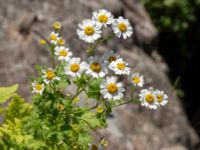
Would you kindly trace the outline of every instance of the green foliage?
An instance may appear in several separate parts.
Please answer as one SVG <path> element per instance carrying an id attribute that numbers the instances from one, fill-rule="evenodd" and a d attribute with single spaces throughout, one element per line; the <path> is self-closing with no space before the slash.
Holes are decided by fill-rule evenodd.
<path id="1" fill-rule="evenodd" d="M 4 110 L 6 111 L 5 118 L 11 121 L 14 121 L 15 118 L 22 119 L 26 117 L 27 116 L 29 116 L 31 111 L 32 107 L 29 103 L 26 103 L 24 99 L 17 95 L 14 95 L 11 101 L 8 105 L 6 109 Z"/>
<path id="2" fill-rule="evenodd" d="M 92 141 L 91 135 L 87 133 L 97 128 L 101 128 L 100 122 L 96 115 L 96 112 L 87 111 L 88 107 L 83 108 L 79 106 L 77 106 L 72 102 L 72 98 L 67 96 L 68 95 L 63 94 L 63 87 L 67 85 L 68 83 L 61 84 L 60 82 L 54 82 L 49 85 L 45 90 L 42 95 L 37 94 L 33 98 L 33 110 L 31 115 L 28 119 L 24 127 L 30 136 L 34 137 L 37 141 L 41 141 L 45 144 L 42 145 L 48 149 L 54 148 L 52 149 L 60 149 L 58 150 L 66 149 L 70 149 L 73 147 L 78 147 L 78 149 L 82 150 L 88 149 L 88 143 L 91 143 Z M 82 77 L 79 81 L 74 81 L 80 87 L 77 92 L 86 90 L 85 86 L 85 82 Z M 67 78 L 65 75 L 63 78 Z"/>
<path id="3" fill-rule="evenodd" d="M 12 97 L 15 92 L 16 92 L 18 88 L 18 84 L 15 84 L 15 85 L 8 87 L 0 87 L 0 104 L 6 102 L 6 100 L 7 100 L 11 97 Z"/>
<path id="4" fill-rule="evenodd" d="M 4 121 L 2 125 L 0 127 L 0 148 L 3 150 L 14 149 L 19 150 L 23 149 L 23 148 L 32 137 L 31 136 L 24 133 L 22 128 L 24 123 L 26 122 L 27 117 L 29 117 L 31 110 L 31 105 L 27 103 L 20 97 L 16 95 L 14 95 L 11 100 L 11 101 L 8 105 L 8 106 L 4 111 Z"/>
<path id="5" fill-rule="evenodd" d="M 88 90 L 88 94 L 87 92 L 88 97 L 98 99 L 96 100 L 100 100 L 101 95 L 100 92 L 100 86 L 99 86 L 102 81 L 102 79 L 100 78 L 98 79 L 96 79 L 90 82 L 89 85 Z"/>
<path id="6" fill-rule="evenodd" d="M 81 116 L 81 119 L 84 124 L 85 122 L 85 128 L 88 128 L 89 127 L 94 129 L 97 128 L 101 127 L 99 120 L 96 118 L 96 113 L 92 112 L 87 112 L 85 113 Z"/>
<path id="7" fill-rule="evenodd" d="M 191 1 L 187 0 L 145 0 L 141 0 L 144 4 L 150 14 L 153 21 L 159 30 L 166 30 L 176 32 L 182 32 L 186 30 L 191 22 L 195 21 L 196 18 L 194 13 L 194 9 L 192 4 Z"/>
<path id="8" fill-rule="evenodd" d="M 159 35 L 158 40 L 159 38 L 158 51 L 164 58 L 168 64 L 170 70 L 169 74 L 172 81 L 173 82 L 176 80 L 177 76 L 184 76 L 184 73 L 187 68 L 189 62 L 192 58 L 193 53 L 199 49 L 200 33 L 199 27 L 200 9 L 200 1 L 198 0 L 144 0 L 140 0 L 144 3 L 145 7 L 150 15 L 153 22 L 159 31 Z"/>

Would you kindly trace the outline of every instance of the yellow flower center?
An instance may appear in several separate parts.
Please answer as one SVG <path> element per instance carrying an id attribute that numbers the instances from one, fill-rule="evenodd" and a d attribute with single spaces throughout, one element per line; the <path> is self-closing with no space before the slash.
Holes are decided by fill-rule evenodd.
<path id="1" fill-rule="evenodd" d="M 109 143 L 108 140 L 104 139 L 102 139 L 100 143 L 101 143 L 102 146 L 107 147 Z"/>
<path id="2" fill-rule="evenodd" d="M 72 128 L 75 132 L 79 132 L 80 130 L 78 124 L 74 124 L 73 123 Z"/>
<path id="3" fill-rule="evenodd" d="M 125 32 L 127 29 L 127 25 L 126 24 L 122 22 L 123 23 L 119 23 L 118 26 L 118 27 L 121 32 Z"/>
<path id="4" fill-rule="evenodd" d="M 108 92 L 113 94 L 117 92 L 118 90 L 118 88 L 116 84 L 115 83 L 111 83 L 107 85 L 107 88 Z"/>
<path id="5" fill-rule="evenodd" d="M 71 101 L 74 103 L 78 103 L 80 100 L 80 98 L 78 96 L 76 97 Z"/>
<path id="6" fill-rule="evenodd" d="M 55 22 L 54 21 L 53 28 L 57 30 L 61 29 L 61 25 L 62 26 L 60 22 Z"/>
<path id="7" fill-rule="evenodd" d="M 74 144 L 73 147 L 74 149 L 78 149 L 78 145 L 76 144 Z"/>
<path id="8" fill-rule="evenodd" d="M 59 111 L 63 111 L 65 107 L 64 106 L 63 104 L 59 104 L 58 103 L 57 108 Z"/>
<path id="9" fill-rule="evenodd" d="M 50 39 L 53 40 L 57 40 L 57 36 L 55 34 L 51 34 Z"/>
<path id="10" fill-rule="evenodd" d="M 46 44 L 46 41 L 42 39 L 40 41 L 41 46 L 42 45 Z"/>
<path id="11" fill-rule="evenodd" d="M 124 70 L 125 68 L 125 63 L 119 63 L 118 62 L 117 67 L 119 70 Z"/>
<path id="12" fill-rule="evenodd" d="M 163 100 L 163 96 L 159 94 L 158 93 L 157 98 L 157 99 L 160 104 Z"/>
<path id="13" fill-rule="evenodd" d="M 148 103 L 153 103 L 154 101 L 154 96 L 151 94 L 147 94 L 145 98 Z"/>
<path id="14" fill-rule="evenodd" d="M 90 65 L 90 69 L 94 70 L 93 71 L 98 73 L 98 71 L 99 73 L 101 69 L 101 65 L 100 64 L 96 62 L 97 63 L 93 63 Z"/>
<path id="15" fill-rule="evenodd" d="M 80 65 L 78 64 L 71 64 L 70 69 L 72 72 L 76 72 L 79 71 L 80 67 Z"/>
<path id="16" fill-rule="evenodd" d="M 47 78 L 48 80 L 52 80 L 55 76 L 55 74 L 52 70 L 48 70 L 46 73 Z"/>
<path id="17" fill-rule="evenodd" d="M 138 84 L 140 82 L 140 78 L 138 77 L 133 77 L 133 79 L 132 79 L 134 83 Z"/>
<path id="18" fill-rule="evenodd" d="M 96 109 L 97 113 L 102 113 L 103 112 L 103 108 L 100 106 L 99 105 Z"/>
<path id="19" fill-rule="evenodd" d="M 42 84 L 37 83 L 35 86 L 35 88 L 37 91 L 41 91 L 42 89 Z"/>
<path id="20" fill-rule="evenodd" d="M 58 44 L 63 45 L 65 44 L 65 40 L 61 38 L 58 40 Z"/>
<path id="21" fill-rule="evenodd" d="M 106 23 L 108 21 L 108 17 L 105 15 L 101 15 L 98 17 L 98 21 L 102 23 Z"/>
<path id="22" fill-rule="evenodd" d="M 109 62 L 111 63 L 111 62 L 116 60 L 116 57 L 112 56 L 111 55 L 108 59 Z"/>
<path id="23" fill-rule="evenodd" d="M 59 55 L 65 57 L 69 54 L 68 53 L 66 50 L 60 50 Z"/>
<path id="24" fill-rule="evenodd" d="M 94 27 L 90 26 L 87 26 L 87 28 L 86 26 L 84 30 L 86 35 L 90 35 L 89 36 L 94 34 Z"/>

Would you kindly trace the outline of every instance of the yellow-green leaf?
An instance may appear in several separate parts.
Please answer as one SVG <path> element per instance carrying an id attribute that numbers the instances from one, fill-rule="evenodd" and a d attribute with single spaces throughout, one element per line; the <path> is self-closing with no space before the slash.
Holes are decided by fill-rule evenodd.
<path id="1" fill-rule="evenodd" d="M 92 112 L 88 112 L 90 111 L 86 112 L 85 112 L 81 117 L 84 122 L 88 124 L 86 125 L 88 125 L 92 128 L 100 127 L 101 126 L 99 121 L 96 117 L 96 113 Z"/>
<path id="2" fill-rule="evenodd" d="M 7 87 L 0 87 L 0 103 L 3 103 L 7 100 L 16 92 L 18 88 L 18 84 L 15 84 L 15 85 Z"/>

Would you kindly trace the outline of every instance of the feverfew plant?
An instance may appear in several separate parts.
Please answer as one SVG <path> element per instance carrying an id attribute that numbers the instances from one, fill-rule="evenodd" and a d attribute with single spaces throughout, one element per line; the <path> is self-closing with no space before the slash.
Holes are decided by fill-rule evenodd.
<path id="1" fill-rule="evenodd" d="M 38 73 L 38 77 L 32 79 L 32 90 L 34 94 L 32 98 L 32 112 L 24 124 L 23 130 L 23 134 L 30 137 L 21 142 L 24 145 L 20 146 L 21 149 L 74 150 L 80 150 L 97 149 L 108 145 L 108 140 L 103 139 L 97 143 L 93 143 L 91 132 L 100 129 L 107 127 L 107 120 L 109 115 L 113 109 L 119 106 L 130 103 L 139 103 L 143 106 L 148 108 L 153 109 L 166 105 L 168 101 L 168 97 L 164 92 L 157 89 L 155 91 L 153 88 L 145 89 L 141 89 L 144 84 L 144 79 L 141 74 L 132 70 L 129 65 L 120 55 L 115 52 L 110 50 L 106 51 L 102 56 L 96 55 L 96 47 L 103 42 L 110 39 L 114 36 L 125 39 L 129 38 L 133 34 L 133 30 L 129 21 L 121 17 L 114 19 L 113 15 L 107 10 L 101 9 L 93 13 L 92 19 L 87 19 L 78 24 L 77 34 L 79 38 L 88 44 L 87 52 L 89 56 L 87 60 L 83 60 L 77 56 L 73 56 L 73 51 L 65 46 L 65 41 L 62 37 L 60 32 L 62 26 L 58 21 L 53 24 L 54 31 L 50 35 L 49 40 L 41 40 L 40 43 L 52 52 L 52 62 L 51 66 L 37 66 Z M 127 78 L 130 83 L 126 85 L 130 87 L 131 91 L 126 91 L 123 82 L 122 78 Z M 110 28 L 114 30 L 106 36 L 102 35 L 104 28 Z M 142 91 L 138 96 L 133 96 L 135 87 Z M 130 92 L 131 99 L 126 101 L 124 96 L 125 92 Z M 71 93 L 68 92 L 71 87 L 75 87 L 75 92 Z"/>

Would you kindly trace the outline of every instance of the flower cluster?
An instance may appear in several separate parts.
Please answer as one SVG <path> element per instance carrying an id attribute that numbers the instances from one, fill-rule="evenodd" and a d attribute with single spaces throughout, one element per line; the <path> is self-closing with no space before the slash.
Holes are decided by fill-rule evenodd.
<path id="1" fill-rule="evenodd" d="M 51 113 L 56 114 L 62 119 L 67 117 L 68 120 L 63 120 L 64 124 L 68 124 L 68 128 L 66 130 L 61 124 L 59 130 L 63 130 L 63 134 L 67 133 L 70 130 L 79 137 L 81 132 L 86 132 L 83 126 L 85 127 L 85 123 L 91 127 L 92 129 L 98 127 L 106 127 L 106 120 L 108 116 L 112 111 L 112 108 L 114 108 L 124 104 L 138 102 L 143 106 L 153 109 L 166 105 L 168 101 L 168 97 L 164 92 L 157 89 L 155 91 L 153 88 L 145 89 L 141 89 L 144 85 L 144 77 L 139 72 L 135 72 L 123 58 L 114 50 L 106 50 L 102 56 L 96 55 L 94 51 L 99 44 L 111 38 L 115 35 L 119 38 L 126 39 L 132 35 L 133 31 L 130 22 L 122 17 L 115 19 L 111 12 L 101 9 L 93 13 L 92 19 L 83 20 L 78 26 L 77 33 L 80 39 L 90 44 L 88 49 L 89 55 L 90 55 L 87 60 L 81 60 L 81 58 L 73 56 L 72 50 L 66 47 L 65 41 L 60 34 L 61 24 L 57 22 L 53 24 L 54 30 L 50 35 L 49 40 L 41 40 L 40 43 L 46 46 L 50 51 L 52 55 L 52 67 L 38 67 L 39 77 L 32 81 L 32 90 L 37 96 L 34 104 L 42 103 L 44 100 L 51 104 L 46 107 L 54 107 L 49 110 L 44 110 L 40 114 L 53 117 Z M 89 105 L 87 106 L 77 105 L 80 94 L 85 94 L 86 97 L 94 99 L 97 104 L 94 106 Z M 76 139 L 74 142 L 72 137 L 71 141 L 66 141 L 66 144 L 81 150 L 81 141 Z M 89 111 L 89 116 L 94 113 L 92 109 L 96 110 L 95 115 L 96 120 L 94 125 L 94 119 L 90 125 L 89 117 L 87 121 L 86 119 Z M 75 85 L 76 89 L 75 93 L 67 94 L 66 91 L 69 85 Z M 103 30 L 108 27 L 112 27 L 112 32 L 107 35 L 103 35 Z M 130 87 L 131 91 L 127 91 L 123 83 L 123 79 L 128 79 L 129 84 L 126 85 Z M 140 90 L 140 94 L 137 96 L 139 100 L 135 99 L 134 92 L 135 87 Z M 124 100 L 124 96 L 125 92 L 130 92 L 131 98 L 130 100 Z M 87 104 L 88 102 L 83 102 L 80 104 Z M 37 108 L 37 111 L 41 109 Z"/>
<path id="2" fill-rule="evenodd" d="M 89 76 L 93 78 L 103 78 L 103 79 L 100 85 L 100 92 L 103 98 L 109 100 L 111 99 L 118 100 L 122 99 L 124 94 L 125 90 L 122 83 L 118 81 L 116 75 L 124 75 L 129 76 L 130 82 L 135 87 L 143 87 L 144 83 L 144 77 L 137 72 L 133 72 L 127 63 L 121 58 L 119 54 L 111 50 L 105 52 L 102 57 L 95 55 L 88 58 L 87 62 L 81 60 L 81 58 L 72 57 L 72 53 L 69 49 L 64 46 L 65 42 L 58 32 L 56 32 L 59 27 L 57 22 L 57 29 L 54 24 L 55 32 L 50 33 L 50 42 L 54 48 L 54 55 L 58 56 L 58 60 L 65 62 L 64 73 L 68 76 L 73 78 L 80 79 L 84 75 Z M 112 26 L 114 34 L 118 37 L 122 37 L 125 39 L 131 36 L 133 32 L 130 24 L 128 20 L 121 17 L 115 20 L 111 13 L 103 9 L 101 9 L 93 13 L 92 19 L 83 20 L 81 24 L 78 25 L 77 33 L 80 39 L 84 40 L 85 42 L 92 43 L 101 38 L 102 28 L 105 27 Z M 158 90 L 154 90 L 151 88 L 149 89 L 142 89 L 139 98 L 142 106 L 148 107 L 151 109 L 155 109 L 159 106 L 167 104 L 167 95 L 162 91 Z M 46 69 L 48 70 L 43 70 L 43 76 L 44 82 L 40 83 L 33 82 L 33 92 L 41 94 L 44 90 L 44 84 L 48 84 L 56 80 L 60 80 L 60 77 L 57 76 L 56 71 L 51 68 Z M 111 77 L 106 75 L 114 73 Z M 109 73 L 110 70 L 113 73 Z"/>
<path id="3" fill-rule="evenodd" d="M 145 89 L 141 90 L 139 97 L 140 96 L 141 105 L 147 107 L 149 107 L 151 109 L 157 109 L 158 106 L 163 106 L 167 104 L 168 102 L 168 96 L 163 92 L 165 91 L 161 91 L 157 89 L 158 90 L 154 90 L 151 86 L 149 89 Z"/>
<path id="4" fill-rule="evenodd" d="M 83 40 L 88 43 L 93 43 L 100 38 L 101 38 L 102 34 L 102 28 L 107 28 L 105 27 L 111 26 L 115 35 L 119 38 L 122 37 L 125 39 L 126 39 L 132 35 L 133 31 L 132 26 L 131 28 L 130 22 L 122 17 L 120 17 L 116 19 L 114 19 L 113 15 L 108 11 L 104 9 L 101 9 L 93 13 L 92 19 L 87 19 L 82 21 L 82 23 L 78 24 L 77 35 L 78 33 L 79 38 Z"/>

